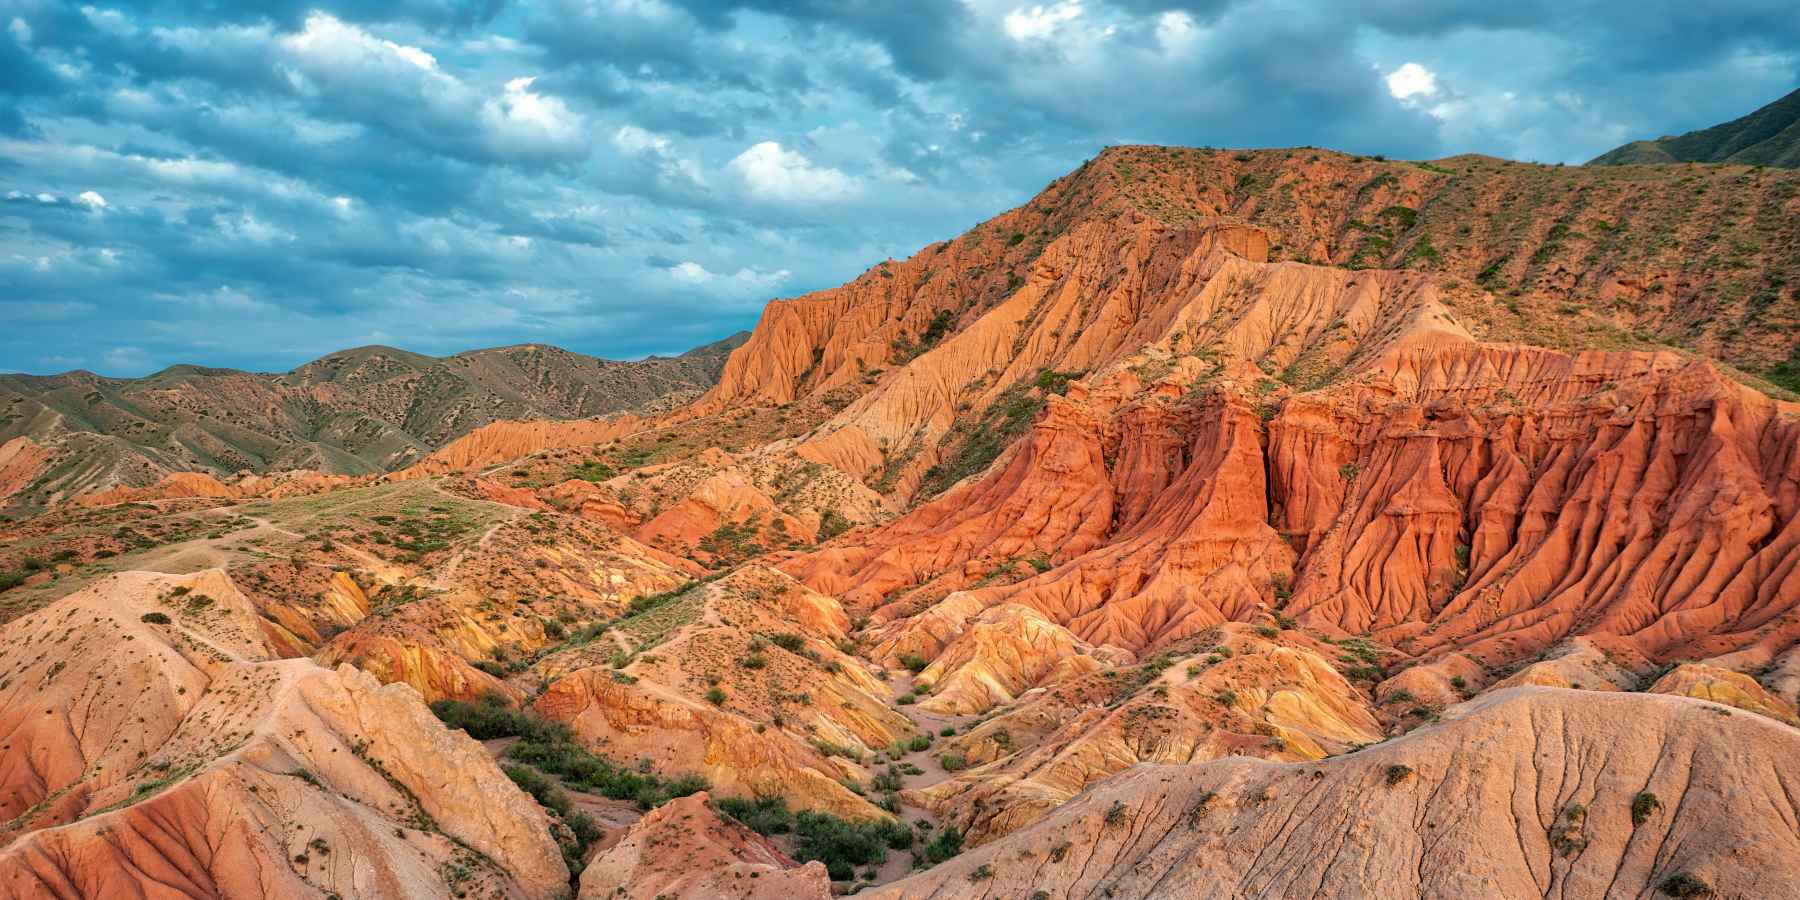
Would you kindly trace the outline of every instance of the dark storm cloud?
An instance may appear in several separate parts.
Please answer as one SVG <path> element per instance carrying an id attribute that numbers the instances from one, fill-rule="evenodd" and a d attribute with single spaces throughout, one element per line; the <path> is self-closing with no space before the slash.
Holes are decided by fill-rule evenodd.
<path id="1" fill-rule="evenodd" d="M 1576 162 L 1628 139 L 1682 130 L 1738 116 L 1794 87 L 1800 22 L 1786 3 L 1450 2 L 1278 0 L 610 0 L 274 0 L 268 3 L 0 0 L 0 354 L 0 370 L 53 371 L 79 366 L 135 375 L 179 360 L 280 370 L 341 347 L 378 341 L 433 353 L 537 340 L 616 357 L 676 351 L 752 324 L 765 301 L 837 283 L 885 256 L 903 256 L 1017 203 L 1107 144 L 1129 141 L 1232 146 L 1318 145 L 1411 158 L 1467 151 Z"/>

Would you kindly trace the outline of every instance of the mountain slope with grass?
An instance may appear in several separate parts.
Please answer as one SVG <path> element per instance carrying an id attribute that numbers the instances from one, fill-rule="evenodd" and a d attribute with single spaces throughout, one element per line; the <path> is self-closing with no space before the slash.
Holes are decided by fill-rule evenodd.
<path id="1" fill-rule="evenodd" d="M 476 428 L 501 419 L 577 419 L 682 403 L 716 381 L 726 355 L 748 336 L 740 334 L 676 356 L 617 363 L 538 344 L 501 347 L 436 358 L 387 347 L 363 347 L 332 354 L 280 375 L 181 365 L 138 379 L 106 378 L 82 370 L 51 376 L 0 375 L 0 445 L 36 448 L 45 458 L 3 498 L 13 506 L 33 506 L 117 485 L 142 487 L 172 472 L 204 472 L 219 476 L 301 469 L 340 474 L 371 474 L 400 467 Z"/>
<path id="2" fill-rule="evenodd" d="M 1743 117 L 1719 125 L 1674 136 L 1632 142 L 1596 157 L 1589 165 L 1663 164 L 1693 162 L 1800 168 L 1800 89 L 1795 91 Z"/>

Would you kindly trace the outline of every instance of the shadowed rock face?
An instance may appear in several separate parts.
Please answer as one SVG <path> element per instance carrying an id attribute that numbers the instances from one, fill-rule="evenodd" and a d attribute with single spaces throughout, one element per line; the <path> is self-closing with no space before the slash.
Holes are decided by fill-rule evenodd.
<path id="1" fill-rule="evenodd" d="M 1475 702 L 1451 719 L 1372 749 L 1319 762 L 1283 764 L 1235 758 L 1188 766 L 1138 766 L 1091 789 L 1032 826 L 869 895 L 880 898 L 1025 896 L 1042 887 L 1053 897 L 1280 897 L 1651 896 L 1663 885 L 1703 884 L 1720 896 L 1786 896 L 1800 890 L 1800 880 L 1787 860 L 1800 846 L 1794 830 L 1793 781 L 1784 760 L 1800 749 L 1800 732 L 1763 717 L 1676 698 L 1529 688 L 1503 692 Z M 1618 739 L 1622 722 L 1631 722 L 1632 739 Z"/>

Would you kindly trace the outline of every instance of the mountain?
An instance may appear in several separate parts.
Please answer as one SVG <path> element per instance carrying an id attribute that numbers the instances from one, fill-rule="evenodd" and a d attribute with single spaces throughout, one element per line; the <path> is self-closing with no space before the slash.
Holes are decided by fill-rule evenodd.
<path id="1" fill-rule="evenodd" d="M 402 465 L 483 424 L 506 418 L 577 419 L 683 400 L 715 382 L 726 355 L 748 337 L 742 333 L 674 357 L 625 362 L 603 360 L 541 344 L 515 345 L 436 358 L 375 345 L 334 353 L 279 375 L 180 365 L 137 379 L 108 378 L 81 371 L 51 376 L 0 375 L 0 445 L 17 438 L 57 447 L 40 473 L 13 500 L 24 505 L 116 485 L 144 486 L 171 472 L 260 473 L 296 469 L 348 474 L 379 473 Z"/>
<path id="2" fill-rule="evenodd" d="M 1790 168 L 1800 167 L 1800 90 L 1796 90 L 1748 115 L 1723 124 L 1677 136 L 1631 142 L 1597 157 L 1587 165 L 1664 164 L 1686 162 L 1719 163 Z"/>
<path id="3" fill-rule="evenodd" d="M 0 781 L 15 810 L 0 872 L 129 892 L 160 877 L 125 865 L 105 835 L 171 820 L 175 799 L 225 829 L 208 796 L 260 813 L 258 772 L 315 772 L 336 742 L 367 748 L 429 806 L 435 826 L 390 842 L 394 810 L 346 787 L 371 765 L 353 752 L 318 791 L 278 781 L 288 831 L 261 830 L 234 859 L 293 860 L 320 893 L 385 897 L 384 887 L 336 872 L 439 873 L 405 884 L 412 895 L 463 891 L 438 836 L 493 846 L 481 893 L 533 896 L 563 870 L 576 897 L 837 891 L 890 896 L 1730 896 L 1793 893 L 1800 882 L 1783 763 L 1800 745 L 1800 407 L 1777 383 L 1797 350 L 1800 171 L 1535 166 L 1473 157 L 1407 163 L 1324 151 L 1114 147 L 987 223 L 827 290 L 775 302 L 692 402 L 598 418 L 492 420 L 376 479 L 300 474 L 222 480 L 187 472 L 0 523 L 0 655 L 16 661 L 0 719 L 17 723 Z M 252 694 L 237 719 L 167 701 L 150 722 L 192 737 L 140 763 L 82 691 L 170 687 L 128 655 L 167 647 L 218 666 L 276 667 L 311 690 Z M 554 849 L 446 796 L 471 789 L 535 808 Z M 460 754 L 445 772 L 395 745 L 460 748 L 456 730 L 481 740 L 516 792 Z M 300 700 L 366 693 L 385 682 L 387 726 L 347 699 L 302 723 Z M 166 854 L 185 871 L 229 874 L 197 835 Z M 32 444 L 0 451 L 0 485 L 39 464 Z M 266 836 L 319 832 L 331 865 L 314 852 Z"/>

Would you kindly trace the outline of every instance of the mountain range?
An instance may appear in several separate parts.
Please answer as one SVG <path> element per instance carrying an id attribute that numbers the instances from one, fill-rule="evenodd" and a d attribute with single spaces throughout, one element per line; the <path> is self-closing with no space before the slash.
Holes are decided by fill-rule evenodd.
<path id="1" fill-rule="evenodd" d="M 137 381 L 15 378 L 0 483 L 15 511 L 0 536 L 0 896 L 190 896 L 823 897 L 1720 897 L 1800 895 L 1800 785 L 1785 764 L 1800 748 L 1800 404 L 1791 392 L 1800 323 L 1800 171 L 1715 164 L 1547 166 L 1468 156 L 1410 163 L 1322 150 L 1110 147 L 1017 208 L 831 289 L 771 302 L 751 333 L 676 359 L 614 365 L 536 345 L 435 360 L 377 348 L 341 353 L 277 377 L 179 368 Z M 88 467 L 86 445 L 146 462 Z"/>
<path id="2" fill-rule="evenodd" d="M 192 471 L 223 475 L 305 469 L 336 474 L 371 474 L 400 467 L 474 428 L 500 419 L 589 417 L 689 399 L 715 382 L 727 354 L 749 336 L 744 332 L 675 356 L 616 363 L 538 343 L 479 350 L 438 358 L 377 345 L 340 351 L 277 375 L 180 364 L 136 379 L 106 378 L 83 370 L 50 376 L 0 375 L 0 444 L 21 436 L 46 449 L 55 462 L 13 498 L 27 506 L 116 485 L 146 485 L 171 472 Z"/>

